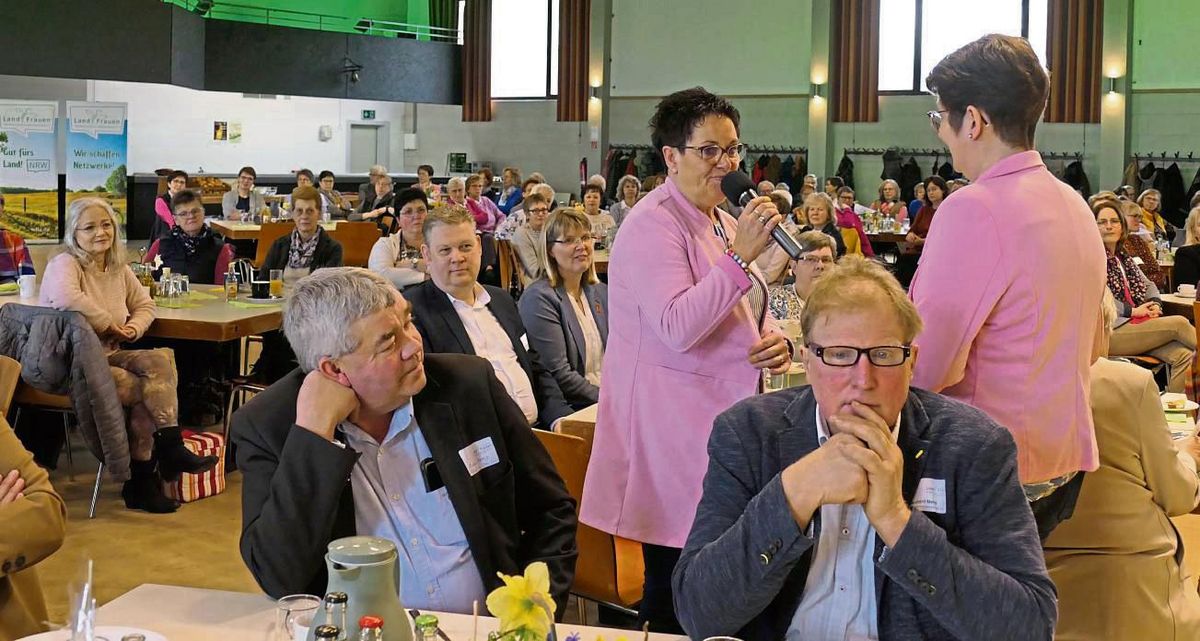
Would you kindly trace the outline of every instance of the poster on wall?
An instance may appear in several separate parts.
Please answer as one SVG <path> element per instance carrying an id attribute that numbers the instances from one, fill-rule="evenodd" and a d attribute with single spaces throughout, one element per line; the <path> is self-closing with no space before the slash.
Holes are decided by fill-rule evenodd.
<path id="1" fill-rule="evenodd" d="M 213 126 L 213 141 L 226 141 L 228 137 L 228 125 L 227 121 L 214 121 Z"/>
<path id="2" fill-rule="evenodd" d="M 43 240 L 54 241 L 58 238 L 58 197 L 57 126 L 58 102 L 3 100 L 0 104 L 0 192 L 5 195 L 3 222 L 4 226 L 17 232 L 29 241 Z"/>
<path id="3" fill-rule="evenodd" d="M 125 103 L 80 102 L 67 101 L 66 177 L 67 203 L 82 197 L 98 197 L 107 200 L 117 213 L 121 223 L 125 223 L 127 183 L 127 111 Z"/>

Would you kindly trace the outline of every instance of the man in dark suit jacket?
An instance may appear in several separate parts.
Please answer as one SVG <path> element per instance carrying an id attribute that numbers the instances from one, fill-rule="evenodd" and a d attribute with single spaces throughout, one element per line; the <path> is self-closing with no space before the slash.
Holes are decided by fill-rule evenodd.
<path id="1" fill-rule="evenodd" d="M 541 561 L 548 565 L 552 595 L 563 612 L 577 557 L 575 506 L 550 458 L 484 360 L 463 355 L 424 355 L 407 305 L 387 280 L 364 269 L 340 268 L 319 271 L 299 282 L 284 309 L 284 326 L 302 366 L 253 399 L 232 416 L 232 437 L 244 478 L 241 556 L 263 590 L 273 597 L 296 593 L 324 594 L 327 580 L 324 555 L 331 540 L 354 535 L 367 523 L 371 535 L 389 537 L 400 550 L 401 564 L 432 553 L 435 568 L 452 566 L 440 573 L 418 565 L 403 568 L 401 588 L 408 606 L 422 607 L 426 587 L 438 584 L 452 591 L 465 576 L 482 582 L 463 588 L 479 596 L 501 585 L 497 573 L 520 574 L 529 563 Z M 393 445 L 413 425 L 428 456 L 417 471 L 397 469 Z M 440 489 L 453 509 L 415 512 L 408 497 L 414 493 L 418 501 L 443 501 Z M 465 545 L 442 540 L 432 533 L 453 530 L 465 535 Z M 414 580 L 417 599 L 407 589 Z M 353 443 L 367 443 L 357 452 Z"/>
<path id="2" fill-rule="evenodd" d="M 676 613 L 692 639 L 727 634 L 749 641 L 782 639 L 871 638 L 907 641 L 1051 640 L 1056 620 L 1055 588 L 1047 573 L 1034 519 L 1018 477 L 1015 444 L 1009 432 L 974 407 L 909 386 L 921 320 L 895 279 L 879 265 L 850 257 L 819 280 L 809 297 L 802 321 L 808 348 L 804 358 L 811 385 L 749 398 L 717 417 L 708 446 L 710 460 L 695 520 L 673 577 Z"/>
<path id="3" fill-rule="evenodd" d="M 532 425 L 548 430 L 558 420 L 572 412 L 551 372 L 543 367 L 536 352 L 528 347 L 526 332 L 514 300 L 503 289 L 479 284 L 477 280 L 482 259 L 479 239 L 472 216 L 462 207 L 445 207 L 429 212 L 424 227 L 425 245 L 421 248 L 432 279 L 405 290 L 403 294 L 412 305 L 416 324 L 427 352 L 479 355 L 492 362 L 498 376 Z M 470 324 L 464 323 L 463 317 L 470 319 Z"/>

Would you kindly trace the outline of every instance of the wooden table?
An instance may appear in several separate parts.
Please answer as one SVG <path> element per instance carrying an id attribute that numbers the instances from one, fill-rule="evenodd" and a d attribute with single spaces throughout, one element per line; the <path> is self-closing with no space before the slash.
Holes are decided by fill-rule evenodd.
<path id="1" fill-rule="evenodd" d="M 1196 313 L 1195 309 L 1197 304 L 1195 297 L 1186 297 L 1175 294 L 1162 294 L 1161 298 L 1163 305 L 1163 313 L 1166 315 L 1179 315 L 1184 316 L 1195 324 Z"/>
<path id="2" fill-rule="evenodd" d="M 219 205 L 223 204 L 224 193 L 207 193 L 201 196 L 201 201 L 203 205 Z M 358 193 L 343 193 L 342 196 L 344 200 L 352 206 L 356 207 L 359 201 Z M 270 196 L 263 196 L 267 202 L 276 202 L 283 201 L 288 194 L 277 194 Z"/>
<path id="3" fill-rule="evenodd" d="M 208 223 L 212 230 L 230 240 L 258 240 L 261 229 L 261 224 L 224 220 L 209 220 Z M 328 232 L 336 229 L 338 221 L 332 221 L 328 223 L 320 223 Z"/>
<path id="4" fill-rule="evenodd" d="M 265 595 L 152 584 L 144 584 L 100 607 L 96 617 L 98 625 L 138 627 L 160 633 L 171 641 L 207 641 L 219 639 L 270 640 L 275 618 L 275 602 Z M 614 641 L 621 635 L 633 640 L 642 638 L 638 632 L 569 624 L 557 624 L 558 639 L 564 639 L 577 632 L 584 641 Z M 437 616 L 441 630 L 453 641 L 469 641 L 472 637 L 472 617 L 468 615 L 431 612 Z M 498 619 L 480 615 L 478 622 L 478 640 L 485 640 L 488 632 L 498 629 Z M 650 634 L 651 641 L 670 641 L 687 639 L 664 634 Z M 385 621 L 385 633 L 394 623 Z M 485 606 L 481 602 L 480 609 L 486 613 Z"/>
<path id="5" fill-rule="evenodd" d="M 607 271 L 609 260 L 609 250 L 606 249 L 602 250 L 596 250 L 593 255 L 593 259 L 595 267 L 597 273 L 606 273 Z"/>
<path id="6" fill-rule="evenodd" d="M 170 308 L 159 305 L 156 316 L 146 335 L 161 338 L 224 342 L 281 328 L 282 321 L 282 305 L 275 305 L 243 308 L 226 304 L 222 288 L 209 285 L 195 286 L 195 291 L 212 296 L 211 299 L 197 300 L 194 307 Z M 34 306 L 43 306 L 37 298 L 20 298 L 16 296 L 2 296 L 0 304 L 15 303 Z M 242 293 L 238 298 L 244 300 L 247 295 Z"/>
<path id="7" fill-rule="evenodd" d="M 566 434 L 580 437 L 591 443 L 593 439 L 597 417 L 598 405 L 594 404 L 578 411 L 563 418 L 558 427 L 559 432 Z"/>
<path id="8" fill-rule="evenodd" d="M 893 243 L 898 244 L 906 242 L 906 234 L 887 232 L 867 233 L 868 238 L 873 244 L 877 242 L 882 243 Z"/>

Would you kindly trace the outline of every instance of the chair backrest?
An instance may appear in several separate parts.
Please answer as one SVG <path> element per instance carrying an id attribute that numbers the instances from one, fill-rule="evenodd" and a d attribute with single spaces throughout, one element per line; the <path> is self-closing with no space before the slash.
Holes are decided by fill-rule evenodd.
<path id="1" fill-rule="evenodd" d="M 523 282 L 518 273 L 519 265 L 515 250 L 510 241 L 496 239 L 496 251 L 498 255 L 500 287 L 511 291 L 515 290 L 519 292 L 523 290 Z"/>
<path id="2" fill-rule="evenodd" d="M 584 598 L 628 608 L 641 600 L 644 580 L 644 565 L 640 543 L 616 537 L 579 523 L 576 539 L 579 555 L 576 565 L 575 577 L 571 591 Z M 581 437 L 533 429 L 535 435 L 549 453 L 571 496 L 580 504 L 591 444 Z"/>
<path id="3" fill-rule="evenodd" d="M 254 262 L 255 266 L 261 268 L 271 247 L 276 240 L 291 233 L 294 228 L 294 222 L 290 221 L 265 223 L 261 225 L 257 241 L 256 257 Z"/>
<path id="4" fill-rule="evenodd" d="M 358 222 L 339 221 L 336 226 L 329 234 L 332 239 L 336 240 L 342 245 L 343 255 L 343 262 L 344 266 L 366 267 L 372 248 L 381 236 L 381 231 L 375 223 L 370 221 Z"/>
<path id="5" fill-rule="evenodd" d="M 6 356 L 0 355 L 0 416 L 7 416 L 17 384 L 20 380 L 21 366 L 19 362 Z"/>

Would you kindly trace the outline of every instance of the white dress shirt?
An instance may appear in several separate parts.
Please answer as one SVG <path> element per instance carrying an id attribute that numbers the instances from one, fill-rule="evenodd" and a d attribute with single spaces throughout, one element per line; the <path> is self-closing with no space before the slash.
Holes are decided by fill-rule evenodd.
<path id="1" fill-rule="evenodd" d="M 394 412 L 387 434 L 381 444 L 351 422 L 340 424 L 348 445 L 361 454 L 351 473 L 357 534 L 385 538 L 397 544 L 401 580 L 400 595 L 405 607 L 469 614 L 474 601 L 485 601 L 486 593 L 462 526 L 445 487 L 427 491 L 421 463 L 432 455 L 414 415 L 412 401 Z"/>
<path id="2" fill-rule="evenodd" d="M 512 398 L 517 404 L 531 425 L 538 419 L 538 409 L 531 382 L 516 356 L 510 337 L 487 307 L 491 295 L 482 287 L 476 284 L 474 306 L 446 294 L 463 324 L 477 356 L 489 361 L 492 365 L 498 378 Z"/>
<path id="3" fill-rule="evenodd" d="M 604 351 L 604 345 L 597 325 L 586 298 L 581 292 L 581 301 L 568 293 L 567 297 L 570 301 L 582 331 L 585 345 L 584 364 L 584 376 L 587 381 L 596 386 L 600 386 L 601 368 Z"/>
<path id="4" fill-rule="evenodd" d="M 786 635 L 787 641 L 875 641 L 879 639 L 875 581 L 874 545 L 876 534 L 861 505 L 841 504 L 820 506 L 820 531 L 800 604 L 794 614 Z M 831 437 L 817 407 L 816 426 L 818 442 L 822 446 Z M 892 434 L 894 440 L 898 434 L 899 422 L 898 418 Z"/>

